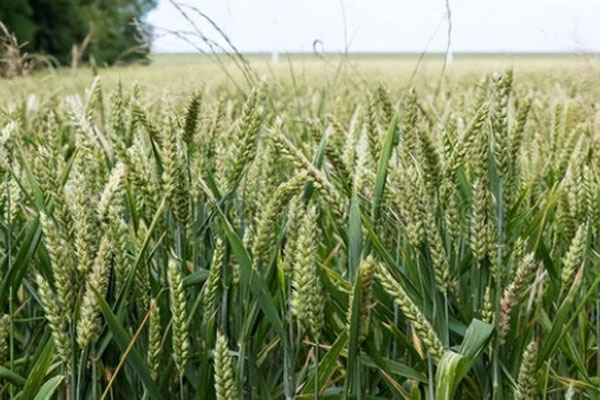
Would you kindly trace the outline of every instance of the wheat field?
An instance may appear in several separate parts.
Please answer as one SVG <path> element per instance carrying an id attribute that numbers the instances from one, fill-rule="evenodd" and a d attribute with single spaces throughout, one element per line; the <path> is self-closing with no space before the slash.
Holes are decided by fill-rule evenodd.
<path id="1" fill-rule="evenodd" d="M 441 60 L 408 58 L 371 58 L 288 59 L 273 67 L 258 57 L 238 68 L 229 59 L 226 72 L 213 63 L 182 59 L 170 64 L 160 58 L 154 66 L 51 72 L 0 83 L 0 399 L 65 399 L 600 399 L 600 180 L 600 122 L 598 110 L 598 60 L 573 57 L 458 58 L 440 79 Z"/>

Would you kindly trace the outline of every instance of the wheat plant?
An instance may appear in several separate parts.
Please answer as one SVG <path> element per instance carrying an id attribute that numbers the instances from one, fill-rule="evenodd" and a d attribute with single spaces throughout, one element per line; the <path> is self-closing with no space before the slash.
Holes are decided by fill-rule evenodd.
<path id="1" fill-rule="evenodd" d="M 125 81 L 115 89 L 96 78 L 87 91 L 69 95 L 53 93 L 36 102 L 9 101 L 0 113 L 0 399 L 435 399 L 600 399 L 599 193 L 600 151 L 597 114 L 587 93 L 579 94 L 569 76 L 557 87 L 539 85 L 511 70 L 480 79 L 448 80 L 448 89 L 437 93 L 425 82 L 410 88 L 391 82 L 342 80 L 331 86 L 266 78 L 254 87 L 238 90 L 226 85 L 158 96 L 146 87 Z"/>

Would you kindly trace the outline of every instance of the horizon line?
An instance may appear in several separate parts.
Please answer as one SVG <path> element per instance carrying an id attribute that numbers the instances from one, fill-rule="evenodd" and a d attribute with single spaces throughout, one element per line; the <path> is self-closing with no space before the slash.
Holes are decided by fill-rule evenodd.
<path id="1" fill-rule="evenodd" d="M 241 51 L 240 54 L 245 55 L 261 55 L 270 56 L 275 53 L 279 54 L 300 55 L 338 55 L 342 56 L 347 55 L 405 55 L 410 56 L 414 55 L 419 56 L 445 56 L 447 52 L 441 51 L 424 52 L 412 51 L 333 51 L 318 52 L 308 51 L 282 51 L 274 50 L 272 51 Z M 542 51 L 538 50 L 524 51 L 508 51 L 500 50 L 498 51 L 455 51 L 451 53 L 453 57 L 464 55 L 496 55 L 500 56 L 505 55 L 568 55 L 600 55 L 600 50 L 594 51 L 576 51 L 572 50 L 558 51 Z M 227 52 L 221 51 L 213 53 L 208 52 L 204 53 L 196 51 L 151 51 L 150 54 L 155 55 L 191 55 L 210 56 L 215 54 L 219 55 L 232 54 L 235 52 Z"/>

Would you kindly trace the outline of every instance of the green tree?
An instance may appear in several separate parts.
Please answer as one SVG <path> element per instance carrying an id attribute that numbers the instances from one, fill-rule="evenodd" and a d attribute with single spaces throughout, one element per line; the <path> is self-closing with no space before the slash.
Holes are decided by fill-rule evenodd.
<path id="1" fill-rule="evenodd" d="M 29 0 L 12 0 L 4 2 L 0 2 L 0 19 L 16 36 L 20 42 L 31 41 L 36 31 L 36 25 L 32 18 L 33 10 L 29 3 Z"/>
<path id="2" fill-rule="evenodd" d="M 72 46 L 81 42 L 85 37 L 88 31 L 88 24 L 82 11 L 82 0 L 29 0 L 33 11 L 33 20 L 37 27 L 36 33 L 31 41 L 32 51 L 44 53 L 52 56 L 61 64 L 68 64 L 70 59 Z"/>
<path id="3" fill-rule="evenodd" d="M 150 27 L 141 24 L 142 19 L 156 4 L 158 0 L 11 0 L 0 2 L 0 21 L 4 22 L 10 31 L 14 32 L 20 42 L 29 42 L 26 51 L 50 55 L 61 64 L 69 64 L 73 45 L 79 45 L 90 33 L 91 41 L 83 59 L 93 56 L 100 65 L 131 61 L 146 56 L 149 50 L 148 46 L 140 46 L 141 39 L 148 40 L 150 36 Z M 135 25 L 133 21 L 138 21 L 141 25 Z"/>
<path id="4" fill-rule="evenodd" d="M 92 37 L 91 52 L 100 64 L 111 64 L 115 62 L 127 62 L 145 56 L 150 49 L 143 46 L 143 40 L 147 40 L 149 36 L 149 27 L 144 25 L 135 26 L 134 21 L 140 21 L 144 15 L 156 5 L 156 0 L 101 0 L 87 6 L 84 12 L 86 20 L 93 21 L 92 26 L 93 32 Z"/>

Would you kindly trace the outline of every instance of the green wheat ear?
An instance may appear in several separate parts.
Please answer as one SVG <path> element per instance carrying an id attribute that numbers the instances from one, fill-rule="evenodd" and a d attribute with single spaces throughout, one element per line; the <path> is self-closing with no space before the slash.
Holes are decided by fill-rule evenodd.
<path id="1" fill-rule="evenodd" d="M 74 230 L 74 247 L 77 260 L 77 269 L 81 275 L 86 276 L 92 266 L 94 255 L 94 245 L 95 236 L 93 230 L 93 218 L 89 214 L 88 209 L 91 205 L 91 200 L 86 192 L 85 177 L 80 168 L 76 168 L 71 174 L 72 180 L 65 189 L 65 193 L 68 200 L 73 218 Z"/>
<path id="2" fill-rule="evenodd" d="M 495 140 L 495 158 L 502 181 L 507 181 L 508 177 L 511 172 L 511 156 L 510 141 L 508 127 L 508 119 L 509 97 L 512 85 L 513 75 L 511 69 L 503 75 L 496 78 L 494 98 L 494 107 L 492 115 L 492 128 Z"/>
<path id="3" fill-rule="evenodd" d="M 436 192 L 442 178 L 442 169 L 441 158 L 437 146 L 428 130 L 420 129 L 418 131 L 419 145 L 419 157 L 422 161 L 421 162 L 425 177 L 425 184 L 430 191 Z"/>
<path id="4" fill-rule="evenodd" d="M 305 173 L 300 173 L 289 180 L 280 184 L 275 191 L 262 212 L 259 219 L 256 224 L 256 233 L 253 242 L 252 251 L 255 267 L 262 261 L 271 254 L 271 249 L 274 238 L 274 226 L 278 217 L 283 211 L 285 206 L 290 202 L 292 198 L 298 194 L 308 179 Z"/>
<path id="5" fill-rule="evenodd" d="M 214 358 L 214 373 L 215 391 L 217 400 L 235 400 L 239 399 L 238 389 L 236 383 L 234 375 L 232 359 L 229 353 L 227 339 L 219 330 L 218 332 L 213 356 Z"/>
<path id="6" fill-rule="evenodd" d="M 0 317 L 0 364 L 4 364 L 8 359 L 9 355 L 8 348 L 8 341 L 10 330 L 10 315 L 5 314 Z"/>
<path id="7" fill-rule="evenodd" d="M 493 315 L 494 309 L 491 296 L 491 286 L 487 286 L 484 295 L 484 300 L 482 309 L 480 313 L 481 319 L 485 322 L 491 324 L 493 321 Z"/>
<path id="8" fill-rule="evenodd" d="M 516 397 L 520 400 L 533 400 L 537 398 L 537 364 L 536 366 L 538 351 L 538 345 L 536 340 L 532 339 L 525 349 L 519 371 L 517 383 L 517 390 Z"/>
<path id="9" fill-rule="evenodd" d="M 362 291 L 361 298 L 361 303 L 359 308 L 360 312 L 360 317 L 359 330 L 357 338 L 359 343 L 363 342 L 367 337 L 369 333 L 370 321 L 370 313 L 371 309 L 374 305 L 372 296 L 373 292 L 373 286 L 375 274 L 377 267 L 375 259 L 371 256 L 370 256 L 359 265 L 358 275 L 361 280 L 361 287 Z M 353 296 L 350 296 L 349 303 L 349 307 L 347 315 L 347 321 L 350 325 L 351 317 L 351 313 L 353 300 Z"/>
<path id="10" fill-rule="evenodd" d="M 124 163 L 117 163 L 112 170 L 108 181 L 100 197 L 97 208 L 97 213 L 98 219 L 102 225 L 107 223 L 111 206 L 118 205 L 122 198 L 125 183 L 126 169 Z"/>
<path id="11" fill-rule="evenodd" d="M 450 269 L 446 252 L 442 240 L 442 238 L 435 220 L 434 212 L 430 206 L 425 215 L 425 229 L 430 252 L 433 263 L 434 279 L 437 287 L 440 292 L 445 295 L 450 287 Z"/>
<path id="12" fill-rule="evenodd" d="M 140 310 L 147 310 L 150 306 L 151 287 L 150 278 L 150 271 L 149 266 L 144 263 L 140 263 L 137 266 L 133 265 L 134 268 L 136 268 L 134 277 L 135 279 L 135 292 L 138 296 L 137 303 Z M 148 232 L 147 226 L 141 221 L 136 234 L 135 243 L 135 253 L 141 257 L 146 256 L 146 251 L 143 251 L 143 244 Z"/>
<path id="13" fill-rule="evenodd" d="M 214 311 L 217 303 L 217 296 L 220 285 L 221 287 L 222 272 L 224 257 L 224 245 L 222 239 L 217 239 L 214 250 L 212 261 L 210 268 L 209 274 L 205 288 L 204 301 L 203 305 L 204 309 L 204 317 L 207 321 Z"/>
<path id="14" fill-rule="evenodd" d="M 377 100 L 374 94 L 370 94 L 368 98 L 367 105 L 367 113 L 366 117 L 367 121 L 366 126 L 366 136 L 368 139 L 368 150 L 373 160 L 378 160 L 381 149 L 380 137 L 379 132 L 379 128 L 377 122 Z"/>
<path id="15" fill-rule="evenodd" d="M 69 338 L 68 333 L 68 326 L 69 322 L 65 312 L 60 307 L 57 296 L 53 292 L 48 283 L 41 275 L 37 275 L 37 280 L 40 296 L 52 335 L 53 340 L 60 358 L 63 363 L 68 366 L 70 365 L 73 352 L 72 342 Z M 4 316 L 0 329 L 5 329 L 8 334 L 8 316 Z M 3 350 L 6 359 L 6 347 L 2 348 L 2 340 L 0 340 L 0 350 Z M 2 334 L 0 334 L 0 339 L 2 339 Z M 5 340 L 3 345 L 6 346 Z"/>
<path id="16" fill-rule="evenodd" d="M 418 336 L 424 343 L 435 362 L 439 362 L 444 354 L 445 348 L 438 336 L 423 314 L 396 280 L 392 276 L 385 267 L 380 266 L 377 271 L 377 276 L 385 291 L 391 296 L 394 301 L 400 308 L 405 317 L 412 322 L 414 329 Z"/>
<path id="17" fill-rule="evenodd" d="M 563 259 L 563 264 L 561 274 L 561 283 L 564 290 L 568 290 L 571 284 L 571 279 L 575 271 L 585 258 L 585 250 L 586 242 L 587 226 L 583 224 L 579 226 L 579 227 L 570 245 L 568 250 Z"/>
<path id="18" fill-rule="evenodd" d="M 175 260 L 169 259 L 167 274 L 168 279 L 170 298 L 170 307 L 173 320 L 172 321 L 173 358 L 179 374 L 183 375 L 184 370 L 189 358 L 189 329 L 187 321 L 187 313 L 186 298 L 184 289 L 182 276 Z"/>
<path id="19" fill-rule="evenodd" d="M 291 299 L 292 311 L 295 316 L 301 331 L 309 334 L 313 339 L 318 341 L 324 324 L 324 307 L 322 287 L 318 274 L 317 243 L 318 231 L 315 208 L 311 206 L 307 209 L 298 233 L 297 246 L 292 269 L 292 295 Z"/>
<path id="20" fill-rule="evenodd" d="M 484 185 L 485 180 L 478 180 L 474 182 L 473 189 L 474 194 L 473 196 L 470 243 L 471 249 L 477 260 L 482 261 L 487 257 L 491 260 L 494 260 L 497 230 L 496 226 L 497 222 L 495 218 L 493 199 L 488 187 Z"/>
<path id="21" fill-rule="evenodd" d="M 164 169 L 162 179 L 164 185 L 164 189 L 168 196 L 173 214 L 176 220 L 184 226 L 189 222 L 191 205 L 189 191 L 190 187 L 186 155 L 181 136 L 182 132 L 170 118 L 164 131 L 163 144 L 163 161 Z"/>
<path id="22" fill-rule="evenodd" d="M 417 154 L 418 150 L 417 126 L 419 111 L 416 92 L 414 88 L 411 88 L 407 94 L 406 108 L 403 127 L 404 135 L 401 149 L 402 149 L 401 155 L 404 160 L 408 160 L 412 158 L 412 156 Z"/>
<path id="23" fill-rule="evenodd" d="M 128 255 L 129 247 L 129 234 L 127 225 L 123 219 L 118 213 L 118 209 L 111 207 L 108 219 L 108 230 L 107 234 L 111 242 L 115 276 L 115 289 L 118 294 L 125 283 L 131 266 Z"/>
<path id="24" fill-rule="evenodd" d="M 200 112 L 201 100 L 201 92 L 197 91 L 191 95 L 185 115 L 183 133 L 183 141 L 189 146 L 193 142 L 195 133 L 197 128 L 198 120 Z"/>
<path id="25" fill-rule="evenodd" d="M 82 349 L 87 348 L 95 339 L 101 327 L 100 312 L 96 294 L 104 296 L 106 291 L 110 274 L 111 242 L 107 236 L 103 236 L 100 243 L 100 246 L 89 274 L 87 278 L 85 291 L 81 302 L 80 315 L 77 325 L 77 342 Z"/>
<path id="26" fill-rule="evenodd" d="M 49 217 L 43 213 L 40 216 L 40 221 L 44 234 L 44 239 L 52 264 L 52 271 L 56 286 L 58 299 L 62 312 L 66 313 L 66 318 L 71 319 L 75 303 L 76 279 L 75 270 L 69 247 L 62 236 L 56 223 Z"/>
<path id="27" fill-rule="evenodd" d="M 425 238 L 425 223 L 427 210 L 425 206 L 427 199 L 425 188 L 420 172 L 415 167 L 407 167 L 403 172 L 402 180 L 401 197 L 399 200 L 400 212 L 405 224 L 405 233 L 408 240 L 413 246 L 417 247 L 421 245 Z"/>
<path id="28" fill-rule="evenodd" d="M 161 333 L 160 310 L 155 298 L 153 299 L 150 308 L 148 336 L 148 344 L 147 361 L 152 378 L 155 379 L 158 375 L 160 366 L 161 344 Z"/>
<path id="29" fill-rule="evenodd" d="M 265 109 L 262 105 L 265 87 L 261 86 L 253 90 L 247 100 L 242 111 L 242 114 L 238 122 L 232 149 L 227 159 L 227 179 L 225 185 L 228 190 L 233 188 L 240 178 L 243 172 L 256 155 L 256 139 L 259 133 L 262 122 L 264 118 Z"/>
<path id="30" fill-rule="evenodd" d="M 304 211 L 300 196 L 296 196 L 290 201 L 287 214 L 286 233 L 286 240 L 282 267 L 286 278 L 291 278 L 295 254 L 296 254 L 298 247 L 298 238 L 301 224 L 302 224 Z"/>
<path id="31" fill-rule="evenodd" d="M 523 291 L 526 287 L 528 281 L 532 273 L 535 271 L 536 265 L 533 253 L 530 253 L 523 257 L 523 258 L 518 265 L 512 280 L 503 292 L 500 305 L 499 335 L 502 340 L 505 337 L 510 327 L 510 314 L 513 308 L 517 303 Z"/>
<path id="32" fill-rule="evenodd" d="M 341 220 L 345 220 L 346 199 L 344 199 L 322 171 L 317 169 L 296 146 L 294 146 L 289 140 L 281 134 L 273 137 L 273 143 L 278 152 L 287 159 L 299 170 L 306 174 L 312 183 L 327 202 L 331 208 L 334 215 Z"/>
<path id="33" fill-rule="evenodd" d="M 391 99 L 390 98 L 390 94 L 388 88 L 382 83 L 378 83 L 376 90 L 377 97 L 382 109 L 382 116 L 383 126 L 387 128 L 393 118 L 394 110 Z"/>

